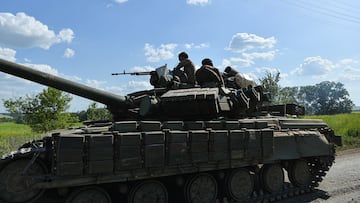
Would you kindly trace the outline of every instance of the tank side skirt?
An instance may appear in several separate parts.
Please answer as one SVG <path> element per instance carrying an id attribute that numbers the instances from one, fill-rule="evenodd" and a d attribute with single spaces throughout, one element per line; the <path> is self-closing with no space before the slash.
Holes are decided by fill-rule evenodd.
<path id="1" fill-rule="evenodd" d="M 189 164 L 169 166 L 165 166 L 161 168 L 141 168 L 133 170 L 127 170 L 117 171 L 113 174 L 107 175 L 103 174 L 97 175 L 84 175 L 80 177 L 70 176 L 51 176 L 47 178 L 51 181 L 39 183 L 35 187 L 42 188 L 47 188 L 68 187 L 84 185 L 118 182 L 125 182 L 152 178 L 169 176 L 181 174 L 187 174 L 226 169 L 233 168 L 238 168 L 260 164 L 271 163 L 277 163 L 284 160 L 291 160 L 303 157 L 310 157 L 316 155 L 307 154 L 307 156 L 302 156 L 304 155 L 298 146 L 299 144 L 295 136 L 291 135 L 292 131 L 290 131 L 290 137 L 288 132 L 275 132 L 274 139 L 273 154 L 270 158 L 263 157 L 259 157 L 256 159 L 230 159 L 214 162 L 213 163 L 209 162 L 205 163 Z M 322 155 L 327 155 L 332 154 L 328 151 Z"/>

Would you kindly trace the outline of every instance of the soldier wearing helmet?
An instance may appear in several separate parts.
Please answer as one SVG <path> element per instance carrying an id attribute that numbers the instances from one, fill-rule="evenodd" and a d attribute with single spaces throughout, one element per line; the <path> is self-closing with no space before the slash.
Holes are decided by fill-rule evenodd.
<path id="1" fill-rule="evenodd" d="M 202 64 L 201 68 L 197 70 L 195 75 L 196 77 L 197 83 L 202 87 L 220 87 L 224 86 L 224 82 L 222 77 L 218 69 L 217 68 L 213 66 L 212 60 L 208 58 L 206 58 L 202 60 Z"/>

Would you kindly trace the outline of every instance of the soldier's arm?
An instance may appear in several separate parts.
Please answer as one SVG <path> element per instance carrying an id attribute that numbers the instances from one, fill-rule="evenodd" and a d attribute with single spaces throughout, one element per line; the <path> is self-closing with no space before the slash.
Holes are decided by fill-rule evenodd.
<path id="1" fill-rule="evenodd" d="M 176 70 L 174 69 L 179 69 L 183 67 L 184 67 L 184 61 L 179 62 L 178 65 L 173 69 Z"/>

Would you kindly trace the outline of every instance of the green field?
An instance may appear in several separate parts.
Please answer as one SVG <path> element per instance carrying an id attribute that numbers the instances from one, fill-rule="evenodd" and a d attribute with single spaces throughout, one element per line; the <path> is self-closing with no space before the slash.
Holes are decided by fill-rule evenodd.
<path id="1" fill-rule="evenodd" d="M 345 114 L 332 115 L 310 116 L 306 116 L 306 118 L 312 118 L 321 119 L 325 121 L 335 132 L 337 135 L 341 135 L 345 149 L 348 148 L 360 147 L 360 112 L 355 112 L 357 113 Z"/>
<path id="2" fill-rule="evenodd" d="M 329 115 L 317 116 L 305 116 L 308 118 L 322 119 L 334 130 L 337 135 L 341 135 L 343 140 L 344 147 L 342 149 L 354 148 L 355 147 L 360 147 L 360 113 L 353 113 L 351 114 L 343 114 L 335 115 L 327 116 Z M 15 150 L 22 144 L 26 142 L 30 141 L 34 139 L 39 139 L 41 136 L 31 131 L 31 129 L 29 126 L 21 124 L 17 124 L 10 122 L 0 122 L 0 155 Z"/>
<path id="3" fill-rule="evenodd" d="M 40 138 L 40 136 L 33 132 L 29 126 L 21 124 L 17 124 L 10 122 L 0 122 L 0 155 L 15 150 L 22 144 L 31 140 Z"/>
<path id="4" fill-rule="evenodd" d="M 0 115 L 0 119 L 12 119 L 12 117 L 10 116 L 5 115 L 1 114 Z"/>

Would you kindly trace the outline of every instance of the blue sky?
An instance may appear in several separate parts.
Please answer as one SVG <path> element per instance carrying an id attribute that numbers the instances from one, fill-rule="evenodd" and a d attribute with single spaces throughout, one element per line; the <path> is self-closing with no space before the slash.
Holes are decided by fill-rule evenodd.
<path id="1" fill-rule="evenodd" d="M 327 80 L 343 83 L 349 92 L 351 100 L 360 107 L 360 1 L 352 0 L 315 1 L 307 0 L 276 0 L 271 1 L 249 0 L 179 0 L 175 1 L 163 0 L 75 0 L 50 1 L 40 0 L 0 0 L 0 57 L 18 63 L 91 86 L 122 95 L 139 90 L 151 88 L 147 76 L 110 76 L 114 72 L 151 70 L 165 64 L 172 69 L 177 63 L 177 54 L 185 50 L 198 68 L 201 60 L 207 57 L 212 59 L 215 66 L 222 70 L 229 65 L 257 80 L 263 76 L 266 71 L 280 71 L 282 78 L 280 84 L 286 86 L 312 85 Z M 1 100 L 28 95 L 34 95 L 45 87 L 0 73 L 0 112 L 5 112 Z M 89 101 L 74 96 L 69 111 L 85 110 L 89 106 Z"/>

